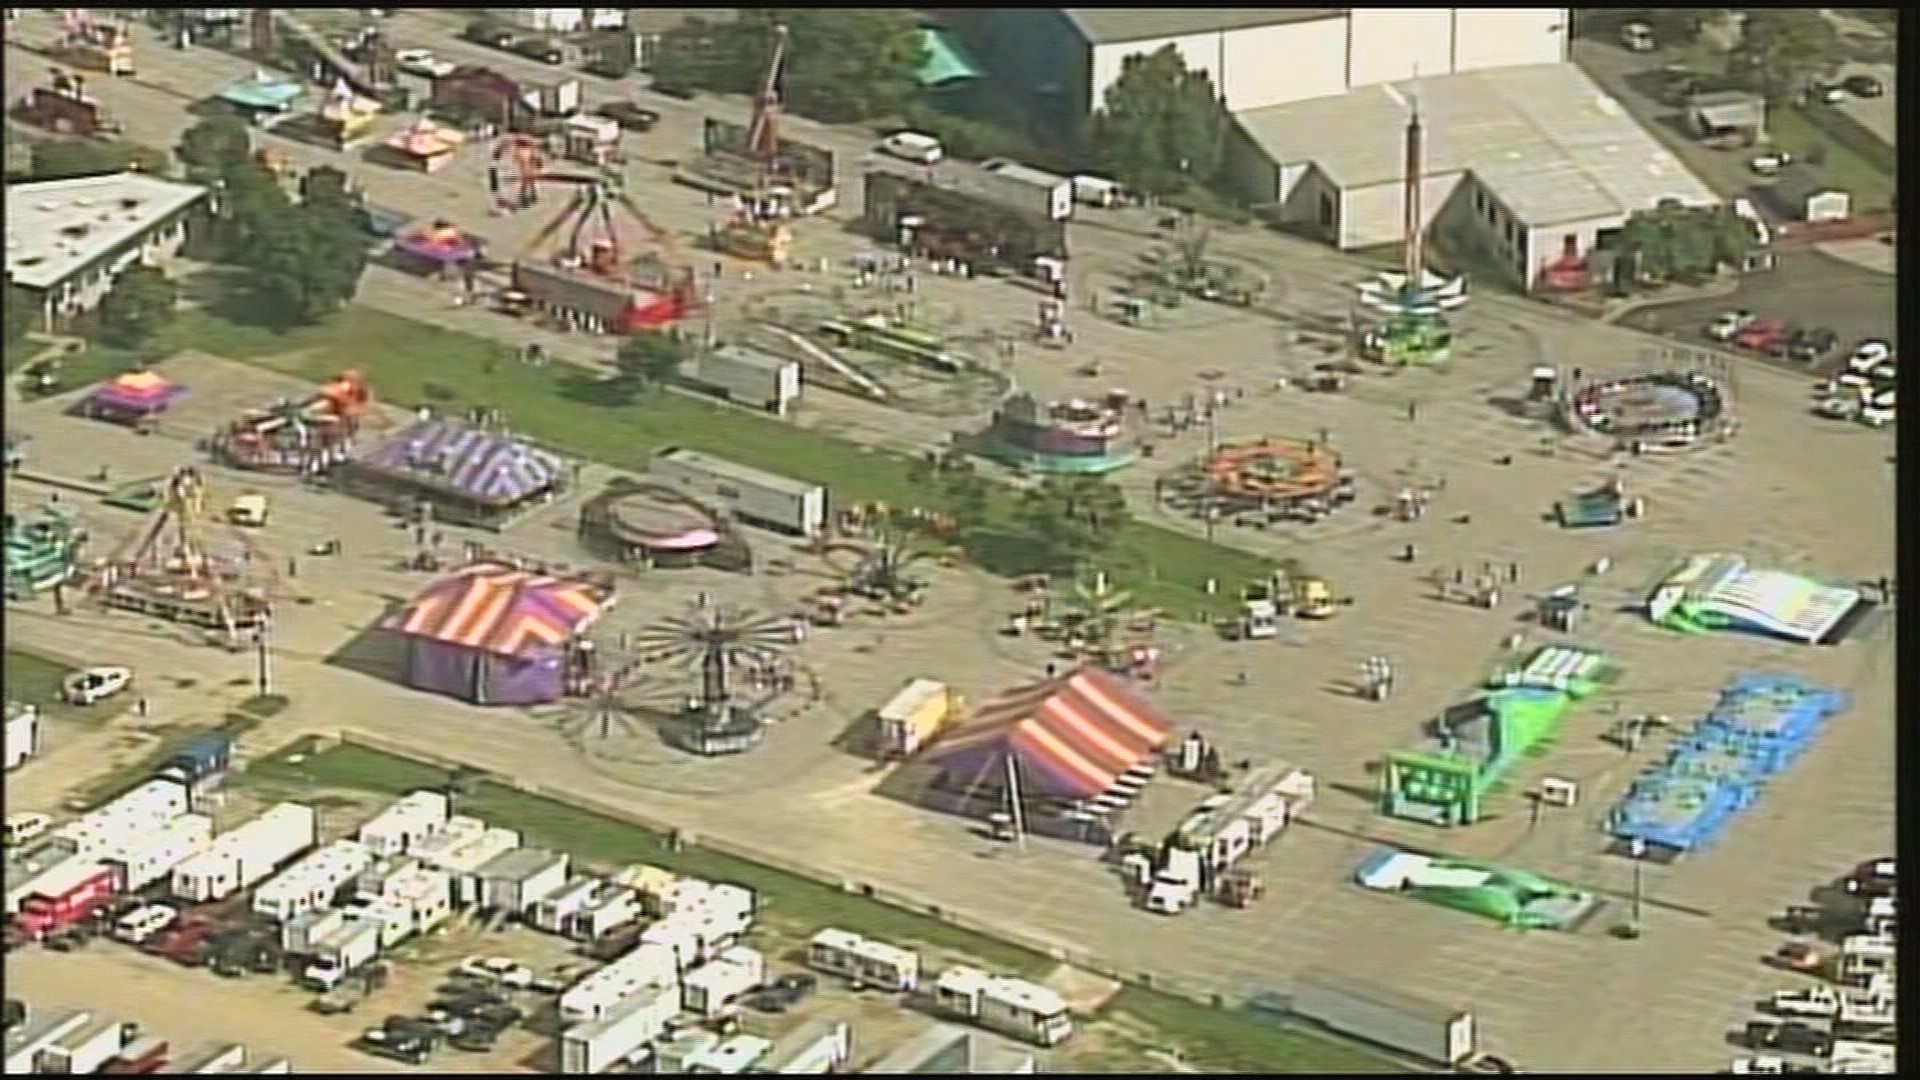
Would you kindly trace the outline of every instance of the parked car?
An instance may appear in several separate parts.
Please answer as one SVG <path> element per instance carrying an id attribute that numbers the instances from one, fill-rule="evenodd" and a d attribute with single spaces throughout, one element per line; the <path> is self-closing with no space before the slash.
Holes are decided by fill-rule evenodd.
<path id="1" fill-rule="evenodd" d="M 1891 346 L 1888 342 L 1878 339 L 1865 339 L 1858 343 L 1848 358 L 1847 364 L 1848 370 L 1863 373 L 1871 370 L 1885 362 L 1893 359 L 1894 354 Z"/>
<path id="2" fill-rule="evenodd" d="M 107 699 L 127 689 L 133 676 L 132 668 L 108 665 L 91 667 L 69 675 L 62 683 L 62 697 L 67 703 L 80 706 L 91 705 Z"/>
<path id="3" fill-rule="evenodd" d="M 1863 862 L 1844 881 L 1843 888 L 1847 893 L 1869 899 L 1893 895 L 1896 885 L 1896 860 L 1891 857 L 1874 859 Z"/>
<path id="4" fill-rule="evenodd" d="M 1784 320 L 1772 318 L 1755 321 L 1742 329 L 1733 336 L 1732 342 L 1736 347 L 1756 352 L 1768 352 L 1780 341 L 1785 338 L 1788 328 Z"/>
<path id="5" fill-rule="evenodd" d="M 1793 359 L 1806 363 L 1816 363 L 1826 358 L 1837 346 L 1838 340 L 1836 332 L 1826 328 L 1814 328 L 1799 331 L 1790 342 L 1789 352 Z"/>
<path id="6" fill-rule="evenodd" d="M 1791 154 L 1783 150 L 1774 150 L 1758 154 L 1749 160 L 1749 169 L 1758 175 L 1769 176 L 1776 174 L 1795 160 Z"/>
<path id="7" fill-rule="evenodd" d="M 1752 312 L 1742 309 L 1723 313 L 1715 318 L 1705 329 L 1706 336 L 1712 340 L 1725 342 L 1730 340 L 1739 332 L 1754 322 L 1755 317 Z"/>
<path id="8" fill-rule="evenodd" d="M 882 153 L 923 166 L 932 166 L 944 159 L 944 149 L 940 141 L 932 136 L 912 131 L 899 131 L 885 137 L 878 146 Z"/>
<path id="9" fill-rule="evenodd" d="M 399 50 L 395 55 L 395 64 L 402 71 L 428 78 L 441 78 L 453 72 L 458 67 L 454 63 L 438 58 L 429 50 L 416 48 Z"/>
<path id="10" fill-rule="evenodd" d="M 1886 92 L 1882 82 L 1876 77 L 1864 74 L 1857 74 L 1843 80 L 1842 85 L 1847 93 L 1860 98 L 1878 98 Z"/>
<path id="11" fill-rule="evenodd" d="M 604 103 L 596 109 L 596 114 L 616 121 L 626 130 L 642 133 L 649 131 L 659 122 L 661 116 L 657 111 L 643 107 L 627 100 L 617 100 Z"/>
<path id="12" fill-rule="evenodd" d="M 533 38 L 517 41 L 503 48 L 518 55 L 550 65 L 560 65 L 566 61 L 566 50 L 562 44 L 551 39 Z"/>
<path id="13" fill-rule="evenodd" d="M 1748 1023 L 1745 1028 L 1746 1044 L 1756 1050 L 1773 1050 L 1817 1056 L 1824 1056 L 1830 1052 L 1834 1037 L 1828 1032 L 1801 1021 L 1789 1021 L 1781 1022 L 1757 1020 Z"/>
<path id="14" fill-rule="evenodd" d="M 1807 93 L 1810 101 L 1831 105 L 1837 104 L 1847 99 L 1849 92 L 1843 84 L 1835 83 L 1827 84 L 1817 83 L 1809 86 Z"/>
<path id="15" fill-rule="evenodd" d="M 8 817 L 4 823 L 3 843 L 5 847 L 12 848 L 25 846 L 48 831 L 54 821 L 48 814 L 33 812 L 24 812 Z"/>
<path id="16" fill-rule="evenodd" d="M 522 989 L 529 988 L 537 976 L 530 967 L 507 958 L 471 956 L 463 960 L 457 969 L 458 973 L 511 988 Z"/>
<path id="17" fill-rule="evenodd" d="M 477 19 L 468 23 L 462 34 L 467 40 L 490 47 L 500 49 L 511 49 L 518 40 L 518 34 L 512 29 L 487 19 Z"/>

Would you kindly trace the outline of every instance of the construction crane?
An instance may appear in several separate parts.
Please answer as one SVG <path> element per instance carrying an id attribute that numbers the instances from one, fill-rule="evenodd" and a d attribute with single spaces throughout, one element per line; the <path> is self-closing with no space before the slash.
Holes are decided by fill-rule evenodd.
<path id="1" fill-rule="evenodd" d="M 782 25 L 775 27 L 775 40 L 747 131 L 746 144 L 747 153 L 760 167 L 759 185 L 762 192 L 771 184 L 777 167 L 780 146 L 779 119 L 783 103 L 784 67 L 788 43 L 788 28 Z"/>

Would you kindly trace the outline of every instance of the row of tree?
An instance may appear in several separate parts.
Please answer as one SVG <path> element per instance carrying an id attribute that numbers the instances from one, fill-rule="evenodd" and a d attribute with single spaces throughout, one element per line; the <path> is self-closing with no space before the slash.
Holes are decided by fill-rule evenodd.
<path id="1" fill-rule="evenodd" d="M 782 73 L 783 106 L 795 114 L 830 123 L 852 123 L 896 114 L 918 92 L 918 71 L 926 59 L 916 18 L 906 9 L 753 9 L 723 22 L 695 17 L 663 33 L 655 49 L 652 72 L 654 86 L 680 92 L 757 94 L 776 41 L 776 27 L 785 26 L 789 35 L 788 60 Z"/>
<path id="2" fill-rule="evenodd" d="M 916 462 L 913 479 L 939 495 L 965 533 L 992 530 L 1011 532 L 1029 558 L 1024 568 L 1054 573 L 1077 572 L 1107 555 L 1133 518 L 1123 491 L 1108 479 L 1083 475 L 1049 476 L 1023 493 L 1010 519 L 995 519 L 991 503 L 992 482 L 979 472 L 971 458 L 955 450 Z"/>
<path id="3" fill-rule="evenodd" d="M 1666 200 L 1653 210 L 1636 213 L 1623 225 L 1618 250 L 1623 274 L 1615 280 L 1622 285 L 1655 284 L 1667 281 L 1703 278 L 1723 266 L 1739 267 L 1758 242 L 1752 223 L 1727 207 L 1688 207 L 1674 200 Z"/>

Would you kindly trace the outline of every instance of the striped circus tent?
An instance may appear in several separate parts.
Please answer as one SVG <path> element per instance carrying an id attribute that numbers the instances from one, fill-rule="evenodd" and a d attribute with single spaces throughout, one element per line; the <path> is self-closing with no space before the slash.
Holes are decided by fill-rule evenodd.
<path id="1" fill-rule="evenodd" d="M 1077 802 L 1093 799 L 1116 786 L 1127 775 L 1150 763 L 1175 731 L 1173 723 L 1120 677 L 1098 668 L 1084 667 L 1055 678 L 1011 690 L 983 704 L 973 716 L 949 729 L 930 750 L 929 762 L 950 776 L 992 781 L 1012 759 L 1028 796 Z"/>
<path id="2" fill-rule="evenodd" d="M 612 589 L 594 581 L 555 576 L 488 561 L 469 566 L 437 582 L 383 621 L 380 627 L 399 636 L 405 644 L 405 680 L 410 686 L 482 704 L 530 704 L 556 700 L 564 694 L 567 651 L 613 601 Z"/>

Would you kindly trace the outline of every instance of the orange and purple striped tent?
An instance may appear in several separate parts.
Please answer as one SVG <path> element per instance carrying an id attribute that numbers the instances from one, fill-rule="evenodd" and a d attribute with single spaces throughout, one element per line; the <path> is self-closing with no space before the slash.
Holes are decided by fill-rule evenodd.
<path id="1" fill-rule="evenodd" d="M 381 624 L 385 630 L 498 656 L 519 657 L 536 650 L 564 645 L 597 619 L 611 598 L 611 590 L 597 583 L 577 578 L 551 576 L 496 563 L 481 563 L 466 567 L 433 585 Z"/>
<path id="2" fill-rule="evenodd" d="M 930 760 L 947 772 L 984 777 L 1013 756 L 1033 793 L 1071 800 L 1086 800 L 1109 790 L 1128 771 L 1150 759 L 1171 739 L 1175 724 L 1121 678 L 1098 668 L 1084 667 L 1056 678 L 1016 688 L 982 705 L 975 715 L 955 726 L 935 744 Z"/>

